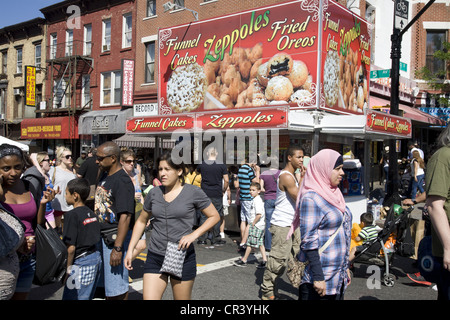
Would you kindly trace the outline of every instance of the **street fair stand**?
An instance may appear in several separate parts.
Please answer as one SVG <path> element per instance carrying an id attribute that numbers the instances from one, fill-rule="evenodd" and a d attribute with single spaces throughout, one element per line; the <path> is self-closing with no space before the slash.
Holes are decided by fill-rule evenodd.
<path id="1" fill-rule="evenodd" d="M 370 24 L 333 0 L 304 0 L 300 1 L 290 1 L 181 25 L 160 29 L 158 36 L 158 115 L 129 118 L 127 122 L 127 134 L 153 136 L 170 135 L 173 141 L 184 141 L 190 137 L 177 138 L 173 136 L 181 129 L 193 134 L 213 130 L 225 133 L 235 130 L 278 131 L 279 136 L 288 135 L 288 144 L 297 143 L 308 146 L 306 152 L 312 156 L 322 147 L 327 146 L 324 141 L 338 137 L 346 137 L 341 141 L 368 140 L 375 136 L 381 139 L 384 133 L 376 133 L 366 127 L 366 116 L 372 114 L 369 108 L 370 54 Z M 343 153 L 343 142 L 334 140 L 336 150 Z"/>

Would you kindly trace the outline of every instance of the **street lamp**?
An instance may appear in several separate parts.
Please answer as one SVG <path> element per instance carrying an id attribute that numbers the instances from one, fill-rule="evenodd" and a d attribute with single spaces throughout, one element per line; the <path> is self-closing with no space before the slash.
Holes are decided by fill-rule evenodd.
<path id="1" fill-rule="evenodd" d="M 195 11 L 179 5 L 171 2 L 170 1 L 163 4 L 164 12 L 166 12 L 170 10 L 177 9 L 182 9 L 190 11 L 193 15 L 195 19 L 195 21 L 198 21 L 198 12 Z"/>

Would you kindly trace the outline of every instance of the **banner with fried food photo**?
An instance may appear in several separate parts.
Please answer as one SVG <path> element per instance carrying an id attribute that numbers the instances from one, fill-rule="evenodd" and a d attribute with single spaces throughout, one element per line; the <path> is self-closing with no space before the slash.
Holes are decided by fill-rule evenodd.
<path id="1" fill-rule="evenodd" d="M 185 113 L 280 106 L 311 109 L 326 105 L 322 103 L 329 94 L 319 89 L 321 83 L 318 62 L 323 49 L 320 39 L 319 17 L 323 16 L 317 1 L 289 1 L 288 2 L 259 8 L 237 13 L 159 30 L 159 59 L 158 92 L 159 114 Z M 334 80 L 339 87 L 339 75 L 328 78 L 326 91 L 330 90 L 329 82 Z M 354 21 L 354 15 L 346 10 L 342 13 L 350 21 Z M 339 104 L 332 98 L 326 106 L 340 108 Z M 339 5 L 334 10 L 344 10 Z"/>

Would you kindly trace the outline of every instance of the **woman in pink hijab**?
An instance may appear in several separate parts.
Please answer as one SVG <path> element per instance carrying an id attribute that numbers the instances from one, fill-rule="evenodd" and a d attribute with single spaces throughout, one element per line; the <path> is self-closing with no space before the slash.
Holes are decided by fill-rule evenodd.
<path id="1" fill-rule="evenodd" d="M 299 289 L 299 300 L 307 300 L 325 299 L 330 300 L 342 300 L 346 288 L 350 281 L 348 257 L 350 248 L 352 215 L 347 207 L 339 185 L 344 175 L 343 166 L 343 157 L 337 152 L 330 149 L 324 149 L 315 154 L 311 159 L 300 190 L 297 203 L 297 208 L 299 215 L 299 222 L 301 237 L 301 243 L 299 257 L 299 261 L 309 261 Z M 320 255 L 319 249 L 331 238 L 326 248 Z"/>

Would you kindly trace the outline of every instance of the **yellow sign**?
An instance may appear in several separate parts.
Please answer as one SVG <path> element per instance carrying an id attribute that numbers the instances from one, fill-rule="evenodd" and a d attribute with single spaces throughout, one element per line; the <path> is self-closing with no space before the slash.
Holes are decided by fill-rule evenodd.
<path id="1" fill-rule="evenodd" d="M 33 108 L 36 104 L 36 67 L 32 66 L 26 66 L 25 69 L 25 75 L 26 73 L 25 82 L 25 102 L 26 106 L 33 106 Z"/>

